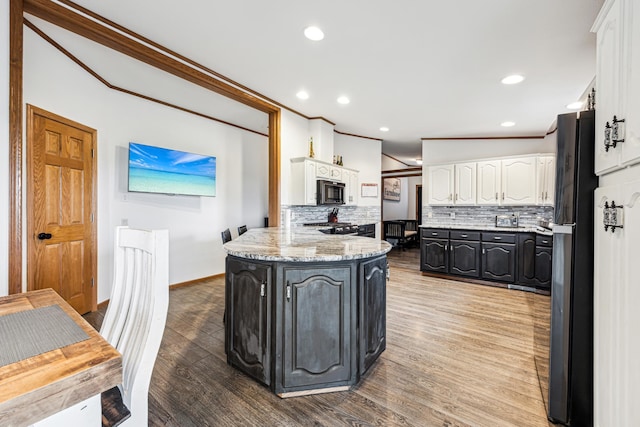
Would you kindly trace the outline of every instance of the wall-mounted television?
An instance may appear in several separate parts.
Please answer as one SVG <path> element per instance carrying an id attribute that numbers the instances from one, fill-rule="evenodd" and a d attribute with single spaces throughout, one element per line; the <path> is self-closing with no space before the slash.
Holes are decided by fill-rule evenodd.
<path id="1" fill-rule="evenodd" d="M 129 147 L 128 178 L 128 191 L 177 195 L 216 196 L 216 157 L 207 156 L 176 150 L 130 142 Z"/>

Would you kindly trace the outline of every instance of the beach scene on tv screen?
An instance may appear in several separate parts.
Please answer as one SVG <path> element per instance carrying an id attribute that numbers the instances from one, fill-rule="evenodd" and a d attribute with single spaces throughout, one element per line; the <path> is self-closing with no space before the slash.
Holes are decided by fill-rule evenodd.
<path id="1" fill-rule="evenodd" d="M 208 196 L 215 196 L 216 190 L 216 158 L 197 154 L 134 143 L 129 144 L 129 181 L 128 190 L 134 192 L 145 192 L 171 194 Z"/>

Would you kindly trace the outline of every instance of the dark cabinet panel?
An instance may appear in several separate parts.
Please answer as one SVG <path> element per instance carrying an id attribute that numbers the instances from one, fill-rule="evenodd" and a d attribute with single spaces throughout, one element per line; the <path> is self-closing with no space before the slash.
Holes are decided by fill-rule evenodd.
<path id="1" fill-rule="evenodd" d="M 269 385 L 270 381 L 270 352 L 271 328 L 269 310 L 271 302 L 271 266 L 267 264 L 261 264 L 254 261 L 248 261 L 227 257 L 226 264 L 226 288 L 225 292 L 226 304 L 226 333 L 225 337 L 228 363 L 238 366 L 249 375 L 263 383 Z"/>
<path id="2" fill-rule="evenodd" d="M 535 263 L 536 255 L 536 238 L 535 234 L 529 233 L 523 233 L 518 235 L 518 283 L 524 285 L 535 285 L 536 281 Z"/>
<path id="3" fill-rule="evenodd" d="M 364 225 L 360 225 L 358 228 L 358 236 L 366 237 L 375 238 L 375 224 L 366 224 Z"/>
<path id="4" fill-rule="evenodd" d="M 515 281 L 516 253 L 516 244 L 510 244 L 490 243 L 482 242 L 482 277 L 486 279 L 511 282 Z"/>
<path id="5" fill-rule="evenodd" d="M 480 276 L 481 254 L 480 245 L 480 241 L 464 241 L 450 240 L 450 250 L 449 269 L 450 273 L 472 277 L 476 278 Z"/>
<path id="6" fill-rule="evenodd" d="M 549 290 L 551 286 L 552 262 L 552 247 L 545 247 L 539 246 L 536 247 L 535 260 L 535 278 L 537 287 L 543 290 Z"/>
<path id="7" fill-rule="evenodd" d="M 285 293 L 284 291 L 283 358 L 282 383 L 285 388 L 301 386 L 310 387 L 316 384 L 326 384 L 336 382 L 345 382 L 356 378 L 351 359 L 356 355 L 351 346 L 352 317 L 351 270 L 350 266 L 338 266 L 312 268 L 306 265 L 300 268 L 284 267 Z"/>
<path id="8" fill-rule="evenodd" d="M 448 239 L 441 239 L 421 238 L 421 271 L 430 271 L 435 272 L 448 273 L 448 263 L 449 259 L 448 254 Z"/>
<path id="9" fill-rule="evenodd" d="M 359 370 L 360 375 L 364 374 L 386 348 L 386 277 L 387 263 L 386 256 L 363 262 L 359 268 L 359 327 Z"/>

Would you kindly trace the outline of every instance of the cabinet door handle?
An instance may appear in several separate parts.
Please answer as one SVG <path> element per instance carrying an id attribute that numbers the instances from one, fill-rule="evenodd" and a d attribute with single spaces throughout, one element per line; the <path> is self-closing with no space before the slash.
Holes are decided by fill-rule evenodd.
<path id="1" fill-rule="evenodd" d="M 456 192 L 455 196 L 454 201 L 457 201 L 458 197 L 458 195 Z"/>
<path id="2" fill-rule="evenodd" d="M 432 232 L 432 234 L 431 232 L 432 236 L 436 236 L 439 234 L 436 232 Z"/>
<path id="3" fill-rule="evenodd" d="M 495 236 L 494 235 L 494 240 L 501 240 L 501 237 Z"/>
<path id="4" fill-rule="evenodd" d="M 265 297 L 266 293 L 266 285 L 264 282 L 261 284 L 260 295 L 261 297 Z"/>
<path id="5" fill-rule="evenodd" d="M 502 200 L 506 199 L 505 198 L 505 194 L 506 193 L 502 192 Z"/>
<path id="6" fill-rule="evenodd" d="M 291 295 L 291 287 L 289 281 L 287 281 L 286 292 L 286 297 L 287 301 L 290 301 Z"/>
<path id="7" fill-rule="evenodd" d="M 463 238 L 466 238 L 467 236 L 467 234 L 461 234 L 462 239 Z"/>
<path id="8" fill-rule="evenodd" d="M 485 250 L 483 247 L 482 252 L 483 256 L 485 254 Z"/>
<path id="9" fill-rule="evenodd" d="M 548 240 L 542 240 L 543 245 L 544 244 L 547 244 L 548 242 Z"/>
<path id="10" fill-rule="evenodd" d="M 452 200 L 452 194 L 450 193 L 448 200 Z"/>
<path id="11" fill-rule="evenodd" d="M 495 194 L 495 199 L 496 201 L 499 200 L 499 194 L 497 191 Z"/>

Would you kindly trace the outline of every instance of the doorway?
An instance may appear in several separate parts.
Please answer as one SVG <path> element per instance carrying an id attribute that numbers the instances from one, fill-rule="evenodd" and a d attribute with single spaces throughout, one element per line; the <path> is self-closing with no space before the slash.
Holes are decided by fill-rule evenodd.
<path id="1" fill-rule="evenodd" d="M 97 131 L 86 126 L 31 105 L 27 105 L 27 290 L 52 288 L 82 315 L 97 308 L 97 284 L 95 280 L 97 267 L 96 210 L 96 151 Z"/>

